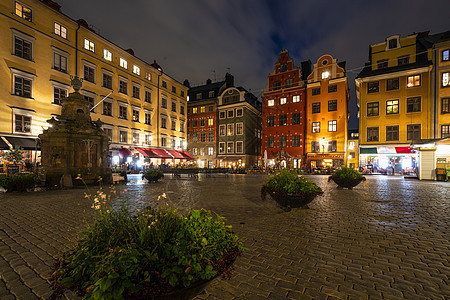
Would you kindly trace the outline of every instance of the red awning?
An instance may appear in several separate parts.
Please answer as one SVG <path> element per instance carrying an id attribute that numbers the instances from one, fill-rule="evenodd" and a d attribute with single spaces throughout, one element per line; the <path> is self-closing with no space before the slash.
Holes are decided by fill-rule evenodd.
<path id="1" fill-rule="evenodd" d="M 150 148 L 137 148 L 135 149 L 143 155 L 151 158 L 161 158 L 158 154 L 154 153 Z"/>
<path id="2" fill-rule="evenodd" d="M 397 153 L 400 154 L 408 154 L 415 153 L 415 150 L 409 147 L 395 147 Z"/>
<path id="3" fill-rule="evenodd" d="M 156 154 L 160 158 L 164 158 L 171 159 L 174 157 L 164 149 L 152 148 L 149 149 Z"/>
<path id="4" fill-rule="evenodd" d="M 130 149 L 126 148 L 122 148 L 119 150 L 119 154 L 122 158 L 126 158 L 132 155 L 132 153 Z"/>
<path id="5" fill-rule="evenodd" d="M 185 158 L 179 151 L 175 150 L 166 149 L 166 151 L 170 153 L 175 159 L 185 159 Z"/>
<path id="6" fill-rule="evenodd" d="M 195 158 L 190 155 L 187 151 L 180 151 L 178 152 L 186 158 L 186 159 L 191 160 L 195 160 Z"/>

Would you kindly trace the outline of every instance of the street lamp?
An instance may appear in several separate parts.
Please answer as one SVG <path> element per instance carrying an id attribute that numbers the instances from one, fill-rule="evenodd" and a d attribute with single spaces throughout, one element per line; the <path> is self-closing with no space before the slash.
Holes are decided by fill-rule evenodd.
<path id="1" fill-rule="evenodd" d="M 325 138 L 324 136 L 319 142 L 319 143 L 322 147 L 322 151 L 323 149 L 322 153 L 324 153 L 324 148 L 326 143 Z"/>

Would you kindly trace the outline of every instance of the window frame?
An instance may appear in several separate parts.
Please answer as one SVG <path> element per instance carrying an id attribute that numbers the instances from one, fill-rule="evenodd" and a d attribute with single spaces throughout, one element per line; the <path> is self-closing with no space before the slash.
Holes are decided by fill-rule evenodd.
<path id="1" fill-rule="evenodd" d="M 35 38 L 19 31 L 14 29 L 12 29 L 13 35 L 12 33 L 13 39 L 13 50 L 12 54 L 16 57 L 19 57 L 26 60 L 34 62 L 34 44 Z M 24 53 L 26 53 L 24 49 L 25 43 L 25 42 L 29 44 L 29 53 L 30 51 L 29 57 Z M 18 40 L 22 41 L 22 48 L 19 54 L 18 51 L 16 40 Z"/>
<path id="2" fill-rule="evenodd" d="M 322 122 L 312 122 L 311 129 L 312 127 L 312 133 L 320 133 L 320 123 Z"/>
<path id="3" fill-rule="evenodd" d="M 280 105 L 287 104 L 287 98 L 285 97 L 281 97 L 280 100 Z"/>
<path id="4" fill-rule="evenodd" d="M 54 20 L 53 33 L 54 34 L 66 40 L 68 39 L 68 31 L 67 27 L 55 21 Z M 55 31 L 57 31 L 57 24 L 59 27 L 59 34 Z M 65 34 L 63 34 L 63 31 L 65 30 Z M 62 30 L 63 28 L 64 30 Z"/>
<path id="5" fill-rule="evenodd" d="M 140 68 L 138 65 L 133 64 L 133 68 L 132 72 L 137 75 L 139 76 L 140 74 L 141 69 Z"/>
<path id="6" fill-rule="evenodd" d="M 321 109 L 321 102 L 316 102 L 312 103 L 312 114 L 320 113 Z"/>
<path id="7" fill-rule="evenodd" d="M 440 135 L 441 133 L 441 138 L 449 138 L 450 136 L 450 124 L 442 124 L 441 126 Z M 446 133 L 444 133 L 444 129 L 446 129 Z"/>
<path id="8" fill-rule="evenodd" d="M 133 82 L 132 85 L 132 97 L 136 99 L 140 99 L 140 95 L 141 87 L 138 83 Z"/>
<path id="9" fill-rule="evenodd" d="M 412 97 L 407 97 L 406 100 L 406 113 L 414 113 L 421 112 L 422 110 L 422 101 L 421 96 L 414 96 Z M 417 100 L 417 99 L 419 100 L 418 103 L 418 110 L 415 110 L 414 107 L 416 107 L 417 103 L 410 103 L 410 101 Z M 411 105 L 413 109 L 411 110 L 410 111 L 410 107 Z"/>
<path id="10" fill-rule="evenodd" d="M 398 77 L 394 78 L 392 78 L 386 79 L 386 91 L 400 90 L 399 89 L 400 85 L 399 83 L 400 81 Z"/>
<path id="11" fill-rule="evenodd" d="M 422 129 L 421 124 L 407 124 L 407 128 L 406 133 L 407 131 L 407 138 L 405 139 L 410 140 L 421 139 L 421 131 Z M 419 137 L 414 137 L 414 136 L 417 131 L 419 133 L 418 136 Z M 417 129 L 416 127 L 418 127 L 418 131 Z M 412 130 L 409 129 L 411 128 Z"/>
<path id="12" fill-rule="evenodd" d="M 114 76 L 113 78 L 113 73 L 104 69 L 102 71 L 102 87 L 112 90 L 113 88 L 113 82 Z M 110 81 L 106 80 L 105 82 L 105 78 L 106 78 L 109 77 L 110 79 Z M 105 83 L 106 81 L 106 85 Z"/>
<path id="13" fill-rule="evenodd" d="M 113 55 L 112 52 L 105 48 L 103 50 L 103 59 L 108 60 L 106 61 L 111 61 L 111 63 L 113 59 Z"/>
<path id="14" fill-rule="evenodd" d="M 281 114 L 277 117 L 279 117 L 279 126 L 287 126 L 287 114 Z"/>
<path id="15" fill-rule="evenodd" d="M 380 82 L 378 81 L 372 81 L 367 83 L 367 92 L 368 94 L 372 93 L 376 93 L 379 92 L 380 88 Z"/>
<path id="16" fill-rule="evenodd" d="M 131 117 L 132 122 L 138 122 L 139 124 L 140 120 L 140 110 L 142 110 L 138 107 L 132 106 L 132 119 Z M 137 119 L 136 117 L 137 114 Z"/>
<path id="17" fill-rule="evenodd" d="M 69 59 L 69 53 L 66 52 L 61 50 L 54 47 L 52 47 L 53 58 L 52 65 L 52 69 L 63 73 L 68 73 L 68 69 L 69 63 L 68 65 Z M 63 64 L 61 63 L 63 62 L 62 58 L 66 59 L 65 60 L 65 68 L 62 67 Z M 59 64 L 59 68 L 57 65 L 57 60 Z M 58 55 L 58 60 L 57 58 Z"/>
<path id="18" fill-rule="evenodd" d="M 269 115 L 271 116 L 267 116 L 267 127 L 274 127 L 275 125 L 274 126 L 274 121 L 275 119 L 273 115 Z"/>
<path id="19" fill-rule="evenodd" d="M 449 114 L 450 112 L 450 97 L 442 97 L 440 103 L 440 113 L 443 114 Z M 446 102 L 445 106 L 444 103 L 444 102 Z"/>
<path id="20" fill-rule="evenodd" d="M 65 85 L 52 81 L 51 84 L 53 88 L 53 94 L 52 104 L 61 105 L 62 105 L 61 100 L 61 98 L 63 98 L 67 97 L 69 93 L 69 86 Z M 55 97 L 57 89 L 60 97 L 60 98 L 57 98 Z M 64 97 L 61 97 L 61 91 L 65 92 L 64 93 Z"/>
<path id="21" fill-rule="evenodd" d="M 299 125 L 301 122 L 301 114 L 299 113 L 292 113 L 292 125 Z"/>
<path id="22" fill-rule="evenodd" d="M 406 87 L 408 88 L 417 87 L 421 86 L 421 74 L 417 74 L 419 75 L 415 75 L 407 76 L 406 83 L 407 81 Z M 417 80 L 416 81 L 416 77 L 418 77 L 418 84 L 416 84 Z M 411 82 L 411 86 L 410 83 L 410 79 L 412 79 Z"/>
<path id="23" fill-rule="evenodd" d="M 13 123 L 13 133 L 23 134 L 28 135 L 32 135 L 33 131 L 33 120 L 35 112 L 34 110 L 22 109 L 23 108 L 12 107 Z M 21 125 L 23 129 L 24 130 L 17 130 L 17 116 L 22 116 Z M 25 123 L 25 118 L 29 118 L 29 127 L 28 125 L 29 130 L 25 130 L 27 127 Z"/>
<path id="24" fill-rule="evenodd" d="M 366 110 L 367 116 L 367 117 L 378 116 L 379 116 L 380 110 L 380 108 L 379 101 L 376 101 L 372 102 L 368 102 L 366 106 L 367 112 Z M 375 109 L 376 107 L 377 112 L 376 114 L 370 111 L 376 110 Z M 373 104 L 373 108 L 372 106 Z M 374 105 L 375 104 L 377 105 Z"/>
<path id="25" fill-rule="evenodd" d="M 122 57 L 120 57 L 119 60 L 119 66 L 125 69 L 128 69 L 128 61 Z"/>
<path id="26" fill-rule="evenodd" d="M 33 22 L 33 9 L 30 7 L 26 5 L 22 4 L 23 3 L 19 1 L 15 1 L 14 10 L 14 15 L 15 15 L 27 21 L 32 22 Z M 29 11 L 29 17 L 26 16 L 24 12 L 24 8 L 28 9 Z M 19 14 L 17 13 L 18 9 L 17 5 L 21 6 L 21 14 Z"/>
<path id="27" fill-rule="evenodd" d="M 319 88 L 313 88 L 311 94 L 312 92 L 312 96 L 319 95 L 320 95 L 321 91 L 321 90 L 320 86 Z"/>
<path id="28" fill-rule="evenodd" d="M 331 120 L 329 121 L 328 122 L 328 132 L 337 132 L 337 120 Z"/>
<path id="29" fill-rule="evenodd" d="M 399 125 L 386 125 L 385 129 L 386 133 L 385 140 L 388 141 L 399 141 Z"/>
<path id="30" fill-rule="evenodd" d="M 332 93 L 337 92 L 337 84 L 333 84 L 335 85 L 329 85 L 328 88 L 328 93 Z"/>
<path id="31" fill-rule="evenodd" d="M 119 87 L 118 92 L 125 95 L 128 95 L 128 79 L 121 76 L 119 76 Z"/>
<path id="32" fill-rule="evenodd" d="M 226 144 L 227 150 L 227 154 L 230 154 L 235 153 L 234 148 L 234 142 L 232 141 L 227 141 Z M 231 144 L 231 148 L 230 146 Z"/>
<path id="33" fill-rule="evenodd" d="M 230 124 L 226 124 L 226 135 L 229 136 L 234 136 L 235 134 L 235 124 L 233 123 L 228 123 Z"/>
<path id="34" fill-rule="evenodd" d="M 274 99 L 269 99 L 267 103 L 268 103 L 267 106 L 269 107 L 270 106 L 274 106 L 275 104 L 275 103 Z"/>
<path id="35" fill-rule="evenodd" d="M 109 99 L 105 99 L 103 102 L 102 107 L 102 115 L 107 116 L 113 117 L 113 100 Z"/>
<path id="36" fill-rule="evenodd" d="M 386 100 L 386 115 L 398 115 L 400 111 L 400 103 L 399 99 L 392 99 L 390 100 Z M 392 112 L 389 112 L 389 108 L 392 108 Z M 394 109 L 396 106 L 396 110 Z M 391 102 L 393 103 L 388 103 Z M 396 105 L 395 103 L 396 101 Z"/>
<path id="37" fill-rule="evenodd" d="M 371 127 L 367 127 L 366 131 L 367 133 L 367 137 L 366 135 L 367 142 L 379 142 L 380 138 L 379 137 L 379 128 L 378 126 L 375 126 Z M 376 135 L 372 134 L 375 133 L 376 133 Z"/>
<path id="38" fill-rule="evenodd" d="M 445 49 L 441 51 L 441 62 L 446 62 L 450 61 L 450 49 Z"/>
<path id="39" fill-rule="evenodd" d="M 83 81 L 86 81 L 95 84 L 96 82 L 96 65 L 86 61 L 84 61 L 83 64 Z M 86 72 L 88 70 L 88 76 L 86 79 Z M 90 70 L 92 70 L 92 74 L 91 72 Z"/>
<path id="40" fill-rule="evenodd" d="M 293 148 L 294 147 L 300 147 L 301 145 L 301 139 L 300 135 L 293 135 L 292 138 L 291 143 Z"/>
<path id="41" fill-rule="evenodd" d="M 337 111 L 337 100 L 335 99 L 333 100 L 329 100 L 328 103 L 328 112 L 335 111 Z"/>
<path id="42" fill-rule="evenodd" d="M 219 154 L 225 154 L 226 152 L 226 147 L 225 149 L 226 145 L 225 142 L 219 142 Z"/>
<path id="43" fill-rule="evenodd" d="M 85 37 L 84 38 L 83 49 L 84 49 L 90 52 L 95 53 L 95 42 L 94 42 L 89 39 Z"/>
<path id="44" fill-rule="evenodd" d="M 29 99 L 33 99 L 34 93 L 34 81 L 36 76 L 31 74 L 17 69 L 11 68 L 11 72 L 13 80 L 12 81 L 12 90 L 11 88 L 12 93 L 11 94 L 18 97 Z M 21 94 L 17 94 L 16 90 L 17 82 L 17 78 L 20 78 L 22 81 L 22 92 Z M 24 93 L 25 91 L 25 84 L 24 80 L 29 81 L 29 95 Z"/>
<path id="45" fill-rule="evenodd" d="M 128 120 L 128 104 L 127 104 L 120 102 L 118 104 L 119 109 L 118 118 L 118 119 L 127 120 Z"/>
<path id="46" fill-rule="evenodd" d="M 152 123 L 152 111 L 146 110 L 144 110 L 144 124 L 146 125 L 150 125 L 151 127 Z"/>
<path id="47" fill-rule="evenodd" d="M 442 72 L 441 75 L 441 88 L 449 88 L 450 86 L 450 71 L 446 72 Z M 446 78 L 446 83 L 444 86 L 444 74 Z"/>
<path id="48" fill-rule="evenodd" d="M 220 125 L 219 126 L 219 136 L 226 136 L 226 125 L 224 124 Z"/>
<path id="49" fill-rule="evenodd" d="M 244 131 L 243 122 L 238 122 L 240 123 L 236 123 L 236 135 L 243 135 L 244 133 Z"/>
<path id="50" fill-rule="evenodd" d="M 300 102 L 300 95 L 294 95 L 292 98 L 292 103 L 296 103 Z"/>
<path id="51" fill-rule="evenodd" d="M 274 148 L 274 138 L 273 136 L 269 136 L 268 138 L 267 136 L 266 143 L 266 147 L 269 148 Z"/>

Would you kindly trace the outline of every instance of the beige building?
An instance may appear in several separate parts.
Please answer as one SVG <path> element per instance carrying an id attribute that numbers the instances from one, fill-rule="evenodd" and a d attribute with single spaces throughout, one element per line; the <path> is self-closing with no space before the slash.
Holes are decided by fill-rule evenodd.
<path id="1" fill-rule="evenodd" d="M 50 125 L 46 121 L 61 112 L 61 99 L 73 91 L 70 86 L 71 77 L 77 76 L 83 79 L 83 85 L 80 91 L 86 100 L 91 103 L 91 116 L 93 120 L 99 119 L 104 123 L 103 128 L 111 139 L 110 154 L 113 158 L 123 148 L 130 149 L 132 154 L 141 155 L 146 151 L 137 151 L 138 148 L 149 149 L 184 150 L 186 143 L 186 133 L 187 87 L 165 73 L 156 62 L 150 64 L 137 57 L 131 49 L 124 49 L 98 34 L 83 20 L 76 21 L 61 12 L 59 5 L 51 1 L 23 0 L 25 1 L 1 0 L 0 5 L 0 83 L 0 148 L 4 150 L 16 145 L 28 150 L 37 149 L 35 141 L 39 134 Z M 162 156 L 152 152 L 154 157 L 156 163 L 161 162 Z M 34 151 L 26 154 L 33 159 L 38 156 Z M 169 151 L 163 151 L 168 154 L 166 158 L 173 158 Z"/>

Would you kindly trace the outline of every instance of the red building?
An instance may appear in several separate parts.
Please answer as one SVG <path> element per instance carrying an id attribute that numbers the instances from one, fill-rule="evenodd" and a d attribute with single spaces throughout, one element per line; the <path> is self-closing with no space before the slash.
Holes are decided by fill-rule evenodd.
<path id="1" fill-rule="evenodd" d="M 304 79 L 309 74 L 311 66 L 311 61 L 302 63 L 302 68 L 295 66 L 293 60 L 288 54 L 288 50 L 282 50 L 275 66 L 274 71 L 269 74 L 266 88 L 262 96 L 262 156 L 265 161 L 266 166 L 276 166 L 298 168 L 305 162 L 305 155 L 306 151 L 305 142 L 305 119 L 306 87 Z M 302 77 L 302 69 L 305 74 Z"/>

